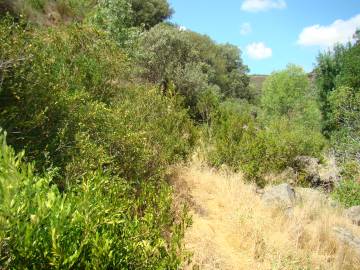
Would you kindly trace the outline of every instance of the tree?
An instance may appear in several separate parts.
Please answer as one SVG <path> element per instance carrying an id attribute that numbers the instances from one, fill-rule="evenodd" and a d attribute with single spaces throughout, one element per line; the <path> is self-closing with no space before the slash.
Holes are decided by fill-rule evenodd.
<path id="1" fill-rule="evenodd" d="M 355 91 L 351 88 L 346 86 L 339 86 L 331 95 L 329 98 L 329 102 L 331 106 L 331 118 L 334 128 L 331 134 L 332 145 L 334 146 L 337 151 L 338 155 L 342 160 L 351 159 L 360 159 L 360 91 Z"/>
<path id="2" fill-rule="evenodd" d="M 186 106 L 190 107 L 192 115 L 196 118 L 203 114 L 198 111 L 197 102 L 203 91 L 216 87 L 219 91 L 221 96 L 228 97 L 247 98 L 249 95 L 247 91 L 249 80 L 247 74 L 247 67 L 243 65 L 239 49 L 234 46 L 228 45 L 219 45 L 214 42 L 208 37 L 189 31 L 183 31 L 173 25 L 165 24 L 160 24 L 141 35 L 139 45 L 138 61 L 140 68 L 140 76 L 147 81 L 165 86 L 171 82 L 175 83 L 175 90 L 185 97 Z"/>
<path id="3" fill-rule="evenodd" d="M 308 77 L 302 68 L 294 65 L 289 65 L 286 70 L 273 73 L 265 82 L 263 88 L 263 95 L 261 99 L 261 105 L 263 109 L 263 117 L 267 120 L 278 119 L 285 117 L 290 120 L 308 128 L 319 129 L 321 116 L 317 105 L 315 91 L 310 86 Z"/>
<path id="4" fill-rule="evenodd" d="M 341 67 L 338 78 L 337 77 L 336 84 L 338 86 L 347 86 L 352 88 L 356 91 L 360 91 L 360 44 L 355 44 L 347 49 L 343 56 L 342 60 Z"/>
<path id="5" fill-rule="evenodd" d="M 357 29 L 357 30 L 354 35 L 354 40 L 355 38 L 356 44 L 358 44 L 359 46 L 360 42 L 360 29 Z"/>
<path id="6" fill-rule="evenodd" d="M 167 0 L 149 0 L 145 1 L 141 0 L 129 0 L 132 8 L 133 16 L 132 20 L 133 26 L 145 26 L 146 30 L 165 20 L 169 18 L 173 13 L 173 11 L 170 6 Z"/>

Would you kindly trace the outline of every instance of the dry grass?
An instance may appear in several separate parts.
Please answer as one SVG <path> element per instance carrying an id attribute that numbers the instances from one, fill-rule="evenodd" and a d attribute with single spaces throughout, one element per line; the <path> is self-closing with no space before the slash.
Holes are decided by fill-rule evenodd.
<path id="1" fill-rule="evenodd" d="M 333 226 L 340 225 L 349 228 L 356 234 L 360 236 L 360 229 L 341 216 L 341 211 L 310 200 L 295 207 L 293 218 L 288 218 L 279 210 L 266 208 L 256 194 L 255 187 L 244 183 L 241 175 L 224 171 L 218 172 L 198 163 L 190 167 L 178 167 L 174 184 L 177 194 L 177 202 L 186 199 L 190 204 L 193 216 L 193 224 L 188 230 L 185 237 L 186 248 L 193 253 L 192 263 L 184 269 L 327 269 L 360 269 L 360 259 L 349 249 L 337 241 L 333 233 Z"/>

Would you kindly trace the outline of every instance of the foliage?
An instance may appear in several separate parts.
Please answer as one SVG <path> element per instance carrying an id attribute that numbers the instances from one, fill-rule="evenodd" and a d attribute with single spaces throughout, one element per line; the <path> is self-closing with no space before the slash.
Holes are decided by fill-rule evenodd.
<path id="1" fill-rule="evenodd" d="M 38 168 L 45 168 L 53 165 L 62 169 L 64 179 L 76 179 L 89 172 L 104 168 L 127 179 L 147 179 L 161 175 L 167 165 L 187 156 L 195 140 L 192 124 L 178 97 L 164 96 L 152 87 L 133 86 L 129 81 L 128 74 L 130 70 L 125 54 L 105 35 L 85 26 L 73 26 L 50 30 L 39 30 L 29 33 L 17 25 L 10 26 L 3 24 L 1 29 L 5 46 L 1 48 L 8 59 L 24 59 L 20 63 L 12 66 L 10 72 L 5 72 L 0 95 L 0 125 L 9 132 L 9 142 L 19 150 L 26 149 L 28 159 L 37 161 Z"/>
<path id="2" fill-rule="evenodd" d="M 127 0 L 100 0 L 94 9 L 93 13 L 89 16 L 88 21 L 91 25 L 94 25 L 105 31 L 122 47 L 129 47 L 132 43 L 138 33 L 138 29 L 132 27 L 133 15 L 130 2 Z"/>
<path id="3" fill-rule="evenodd" d="M 211 125 L 211 142 L 213 145 L 210 150 L 209 157 L 212 164 L 218 166 L 226 164 L 236 169 L 239 169 L 241 160 L 243 161 L 241 157 L 242 153 L 242 146 L 252 141 L 248 141 L 251 137 L 256 138 L 256 132 L 255 120 L 252 114 L 254 109 L 251 105 L 233 100 L 235 101 L 227 101 L 221 104 L 218 110 L 214 113 Z"/>
<path id="4" fill-rule="evenodd" d="M 200 93 L 198 97 L 197 96 L 198 101 L 196 105 L 201 118 L 202 119 L 209 124 L 210 124 L 212 114 L 217 110 L 219 106 L 221 101 L 221 97 L 220 90 L 217 86 L 212 86 L 205 90 Z"/>
<path id="5" fill-rule="evenodd" d="M 167 19 L 172 15 L 173 11 L 170 7 L 169 3 L 165 0 L 150 0 L 146 1 L 140 0 L 130 0 L 129 2 L 131 5 L 133 16 L 132 22 L 133 26 L 145 26 L 146 29 L 149 29 L 157 24 L 162 22 Z"/>
<path id="6" fill-rule="evenodd" d="M 323 116 L 323 120 L 322 129 L 324 134 L 329 137 L 331 132 L 335 128 L 332 126 L 331 115 L 331 107 L 329 103 L 329 97 L 335 88 L 336 86 L 336 80 L 341 70 L 342 65 L 343 61 L 343 57 L 344 53 L 348 50 L 348 47 L 342 45 L 338 45 L 334 47 L 333 51 L 329 51 L 319 54 L 317 61 L 318 63 L 316 69 L 315 68 L 316 84 L 319 94 L 320 108 Z"/>
<path id="7" fill-rule="evenodd" d="M 75 185 L 64 194 L 60 193 L 57 187 L 53 185 L 53 176 L 56 171 L 50 171 L 41 177 L 35 175 L 33 165 L 22 162 L 23 152 L 15 156 L 14 150 L 7 146 L 3 136 L 0 136 L 0 250 L 1 256 L 0 263 L 4 269 L 138 269 L 176 269 L 180 263 L 179 258 L 179 240 L 183 232 L 184 224 L 174 224 L 170 209 L 171 202 L 169 189 L 166 184 L 143 182 L 137 188 L 128 182 L 117 177 L 95 172 L 87 176 L 80 185 Z"/>
<path id="8" fill-rule="evenodd" d="M 359 63 L 360 59 L 360 44 L 359 44 L 351 46 L 345 53 L 344 52 L 342 67 L 341 65 L 341 72 L 340 70 L 339 76 L 336 81 L 336 85 L 339 87 L 340 86 L 346 86 L 351 88 L 355 90 L 355 91 L 359 91 L 360 87 L 360 80 L 359 76 L 360 72 L 360 67 Z"/>
<path id="9" fill-rule="evenodd" d="M 360 72 L 359 64 L 360 48 L 359 44 L 349 44 L 345 46 L 338 45 L 331 51 L 320 55 L 318 59 L 317 74 L 316 80 L 319 93 L 320 93 L 322 107 L 321 108 L 324 119 L 323 131 L 331 140 L 339 159 L 343 162 L 348 159 L 358 158 L 359 152 L 359 125 L 358 121 L 359 115 L 359 98 L 360 82 L 359 78 Z"/>
<path id="10" fill-rule="evenodd" d="M 315 99 L 311 94 L 306 74 L 299 68 L 290 66 L 287 70 L 272 74 L 265 83 L 261 102 L 262 108 L 257 108 L 251 105 L 237 102 L 226 102 L 221 105 L 212 122 L 211 146 L 209 155 L 211 163 L 218 166 L 222 164 L 226 164 L 236 169 L 242 170 L 250 179 L 255 179 L 260 185 L 264 184 L 262 176 L 269 172 L 278 172 L 293 164 L 295 157 L 302 155 L 319 156 L 325 143 L 320 131 L 320 116 Z"/>
<path id="11" fill-rule="evenodd" d="M 332 124 L 334 128 L 331 139 L 332 140 L 332 144 L 340 155 L 343 160 L 357 158 L 359 158 L 360 148 L 360 92 L 355 92 L 351 87 L 340 86 L 329 96 L 329 103 L 332 109 L 331 118 Z"/>
<path id="12" fill-rule="evenodd" d="M 0 15 L 9 12 L 16 16 L 22 15 L 32 22 L 39 25 L 46 25 L 50 26 L 55 24 L 77 22 L 82 21 L 89 13 L 96 4 L 96 0 L 23 0 L 0 0 Z"/>
<path id="13" fill-rule="evenodd" d="M 139 44 L 139 53 L 137 58 L 140 66 L 140 76 L 147 81 L 158 84 L 163 84 L 166 91 L 172 81 L 175 85 L 175 90 L 185 97 L 185 104 L 189 107 L 193 117 L 198 120 L 206 120 L 201 118 L 203 113 L 198 111 L 197 104 L 204 91 L 208 91 L 209 88 L 213 89 L 218 88 L 220 92 L 220 97 L 236 97 L 247 98 L 247 89 L 249 81 L 247 74 L 246 76 L 247 69 L 242 63 L 239 50 L 233 46 L 227 45 L 217 45 L 210 38 L 188 31 L 184 31 L 174 26 L 165 24 L 159 24 L 141 36 Z"/>
<path id="14" fill-rule="evenodd" d="M 315 130 L 319 130 L 321 117 L 316 100 L 316 96 L 312 88 L 310 87 L 307 75 L 301 68 L 293 65 L 289 65 L 286 70 L 274 73 L 270 76 L 267 79 L 264 83 L 261 99 L 261 103 L 263 118 L 270 121 L 280 117 L 285 117 L 293 122 L 297 122 L 307 128 Z"/>
<path id="15" fill-rule="evenodd" d="M 324 144 L 324 140 L 319 132 L 311 131 L 294 123 L 285 118 L 278 119 L 269 123 L 264 128 L 254 117 L 256 110 L 248 108 L 249 105 L 236 105 L 238 108 L 232 105 L 227 108 L 220 107 L 220 113 L 216 116 L 212 126 L 212 146 L 209 155 L 211 163 L 218 166 L 222 164 L 226 164 L 245 173 L 250 180 L 256 180 L 258 184 L 263 185 L 263 177 L 266 173 L 283 171 L 286 167 L 293 165 L 293 160 L 298 156 L 303 155 L 318 156 L 322 149 Z"/>
<path id="16" fill-rule="evenodd" d="M 356 206 L 360 205 L 360 183 L 353 180 L 343 180 L 340 184 L 334 191 L 332 195 L 334 199 L 335 199 L 343 204 L 344 206 L 349 207 Z"/>

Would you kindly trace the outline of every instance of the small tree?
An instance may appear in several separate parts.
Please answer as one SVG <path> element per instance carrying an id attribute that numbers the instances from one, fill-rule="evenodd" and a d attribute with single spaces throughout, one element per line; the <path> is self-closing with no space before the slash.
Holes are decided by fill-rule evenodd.
<path id="1" fill-rule="evenodd" d="M 289 65 L 286 70 L 274 73 L 264 82 L 263 93 L 261 100 L 261 105 L 263 109 L 263 117 L 266 122 L 283 117 L 285 117 L 294 122 L 298 122 L 302 126 L 318 130 L 320 126 L 321 115 L 316 100 L 316 94 L 313 88 L 310 87 L 309 78 L 302 68 L 294 65 Z"/>

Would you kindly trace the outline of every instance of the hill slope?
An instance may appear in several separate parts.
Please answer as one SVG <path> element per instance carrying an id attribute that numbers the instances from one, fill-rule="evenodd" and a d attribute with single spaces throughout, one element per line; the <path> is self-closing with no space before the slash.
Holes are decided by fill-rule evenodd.
<path id="1" fill-rule="evenodd" d="M 185 245 L 194 255 L 193 260 L 188 269 L 344 269 L 359 269 L 360 259 L 338 242 L 333 232 L 333 226 L 340 225 L 351 229 L 360 236 L 360 229 L 350 224 L 336 209 L 322 205 L 317 201 L 305 201 L 303 205 L 297 205 L 294 210 L 294 217 L 288 218 L 282 211 L 266 208 L 255 191 L 255 187 L 244 183 L 241 175 L 224 171 L 218 172 L 198 164 L 184 168 L 179 168 L 174 183 L 178 196 L 178 200 L 186 198 L 190 204 L 193 217 L 193 224 L 187 232 L 185 238 Z"/>

